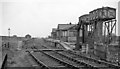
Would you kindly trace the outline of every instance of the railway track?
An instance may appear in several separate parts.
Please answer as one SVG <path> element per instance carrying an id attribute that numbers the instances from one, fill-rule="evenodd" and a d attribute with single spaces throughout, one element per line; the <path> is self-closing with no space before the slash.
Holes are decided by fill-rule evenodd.
<path id="1" fill-rule="evenodd" d="M 101 64 L 107 66 L 106 69 L 107 67 L 110 68 L 120 68 L 120 66 L 107 62 L 99 60 L 94 59 L 89 57 L 82 56 L 74 53 L 70 51 L 65 52 L 63 50 L 63 52 L 60 53 L 63 53 L 64 52 L 64 55 L 66 53 L 67 54 L 76 56 L 82 58 L 86 59 L 90 61 L 92 61 L 96 63 Z M 94 65 L 94 64 L 93 63 L 93 65 Z"/>
<path id="2" fill-rule="evenodd" d="M 87 65 L 91 67 L 101 69 L 106 68 L 104 69 L 109 68 L 110 69 L 111 68 L 115 68 L 117 66 L 111 66 L 107 63 L 100 62 L 96 60 L 90 59 L 92 58 L 87 58 L 79 56 L 73 53 L 69 53 L 65 51 L 60 51 L 62 52 L 56 52 L 56 53 L 68 58 L 74 60 L 74 61 L 84 63 L 82 64 Z"/>
<path id="3" fill-rule="evenodd" d="M 45 51 L 47 52 L 40 51 L 43 52 L 45 54 L 57 59 L 70 65 L 75 68 L 84 68 L 89 66 L 86 66 L 78 62 L 74 62 L 76 61 L 69 59 L 71 58 L 64 57 L 59 54 L 55 54 L 57 53 L 52 51 Z"/>
<path id="4" fill-rule="evenodd" d="M 100 65 L 99 63 L 99 65 L 90 61 L 91 60 L 87 60 L 83 58 L 78 57 L 74 55 L 74 56 L 71 54 L 67 54 L 63 51 L 59 52 L 61 53 L 54 51 L 54 55 L 55 54 L 59 55 L 58 54 L 62 57 L 61 58 L 63 57 L 71 60 L 75 62 L 83 64 L 83 65 L 95 68 L 98 67 L 106 67 L 104 65 Z M 91 63 L 92 63 L 92 64 L 91 65 Z"/>
<path id="5" fill-rule="evenodd" d="M 40 68 L 47 69 L 62 69 L 60 68 L 65 69 L 79 69 L 80 67 L 81 66 L 76 66 L 64 61 L 60 59 L 45 53 L 41 51 L 42 52 L 35 52 L 33 53 L 29 52 L 30 54 L 34 59 L 35 61 L 36 59 L 36 61 L 40 66 Z"/>
<path id="6" fill-rule="evenodd" d="M 44 51 L 45 55 L 47 52 L 47 55 L 50 55 L 56 58 L 62 59 L 61 60 L 69 63 L 74 66 L 79 68 L 83 68 L 88 67 L 94 69 L 92 68 L 99 69 L 115 69 L 119 67 L 112 64 L 104 62 L 97 61 L 89 58 L 83 58 L 82 56 L 82 58 L 78 56 L 74 55 L 76 54 L 67 53 L 64 51 L 57 51 L 53 50 L 55 51 Z M 72 61 L 69 61 L 70 60 Z"/>
<path id="7" fill-rule="evenodd" d="M 43 45 L 39 45 L 41 46 L 34 46 L 30 48 L 32 49 L 47 49 L 49 48 Z"/>
<path id="8" fill-rule="evenodd" d="M 55 60 L 52 58 L 46 55 L 41 52 L 37 52 L 31 53 L 29 51 L 30 54 L 40 66 L 39 67 L 43 69 L 48 69 L 61 68 L 65 68 L 65 66 L 61 64 L 61 63 L 56 60 Z"/>
<path id="9" fill-rule="evenodd" d="M 39 50 L 39 52 L 32 52 L 34 53 L 29 52 L 30 54 L 36 61 L 40 66 L 40 67 L 49 69 L 50 67 L 50 69 L 53 68 L 51 69 L 57 68 L 58 69 L 62 67 L 62 68 L 69 69 L 76 69 L 87 68 L 91 69 L 95 68 L 96 69 L 95 67 L 89 66 L 80 62 L 78 62 L 68 57 L 64 57 L 57 53 L 57 55 L 55 51 L 51 50 L 46 50 L 42 51 L 44 50 Z M 61 51 L 60 49 L 59 51 Z"/>
<path id="10" fill-rule="evenodd" d="M 106 69 L 106 68 L 110 69 L 114 69 L 119 68 L 117 66 L 104 62 L 100 61 L 102 62 L 88 58 L 84 58 L 80 56 L 73 53 L 67 52 L 68 51 L 58 50 L 60 51 L 56 50 L 50 50 L 52 49 L 48 50 L 50 49 L 46 50 L 48 49 L 44 50 L 40 49 L 42 50 L 40 50 L 36 52 L 35 51 L 33 55 L 35 55 L 37 52 L 37 56 L 39 53 L 45 54 L 43 55 L 47 55 L 45 56 L 49 58 L 47 59 L 50 60 L 52 59 L 53 60 L 48 62 L 50 62 L 54 61 L 54 60 L 60 63 L 62 62 L 63 66 L 61 66 L 65 68 L 64 65 L 65 67 L 67 63 L 67 68 L 70 68 L 68 67 L 73 68 L 77 68 L 75 69 L 84 68 L 88 68 L 88 67 L 92 69 Z M 50 65 L 48 66 L 51 67 L 51 65 L 47 64 L 46 65 L 46 66 Z M 41 58 L 41 56 L 40 56 L 36 58 Z M 56 67 L 58 66 L 53 66 Z M 51 59 L 49 59 L 50 57 Z M 43 63 L 45 63 L 44 61 Z"/>
<path id="11" fill-rule="evenodd" d="M 75 54 L 74 52 L 70 51 L 55 49 L 53 49 L 44 45 L 41 45 L 43 49 L 32 48 L 35 49 L 34 52 L 35 53 L 30 53 L 37 62 L 39 62 L 40 65 L 48 69 L 51 68 L 49 69 L 53 68 L 51 69 L 55 68 L 59 68 L 61 67 L 67 69 L 65 68 L 71 69 L 76 68 L 74 69 L 87 68 L 89 67 L 89 69 L 91 68 L 92 69 L 115 69 L 120 67 L 116 65 L 114 65 L 112 64 L 107 62 L 94 59 L 92 59 L 92 58 L 81 55 Z M 51 65 L 49 64 L 54 63 Z M 56 65 L 53 64 L 55 63 Z M 41 54 L 43 55 L 40 55 Z M 45 57 L 47 58 L 44 58 Z M 48 62 L 45 62 L 46 61 Z M 50 62 L 52 63 L 49 63 Z"/>
<path id="12" fill-rule="evenodd" d="M 7 59 L 8 55 L 6 53 L 4 57 L 3 56 L 3 61 L 1 67 L 1 69 L 6 69 L 7 65 Z"/>

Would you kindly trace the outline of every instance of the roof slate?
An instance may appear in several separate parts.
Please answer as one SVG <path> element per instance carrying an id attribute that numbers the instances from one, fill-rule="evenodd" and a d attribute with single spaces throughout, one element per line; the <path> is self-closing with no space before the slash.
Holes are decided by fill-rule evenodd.
<path id="1" fill-rule="evenodd" d="M 58 28 L 56 29 L 61 30 L 65 30 L 70 28 L 71 27 L 75 26 L 77 24 L 58 24 Z"/>
<path id="2" fill-rule="evenodd" d="M 56 30 L 58 29 L 54 28 L 53 27 L 52 32 L 56 32 Z"/>

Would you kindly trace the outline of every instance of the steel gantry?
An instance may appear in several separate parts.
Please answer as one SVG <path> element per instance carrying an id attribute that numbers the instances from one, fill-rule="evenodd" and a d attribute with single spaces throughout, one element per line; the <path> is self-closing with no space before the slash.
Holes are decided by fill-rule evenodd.
<path id="1" fill-rule="evenodd" d="M 98 8 L 90 12 L 88 13 L 90 14 L 86 14 L 79 17 L 79 20 L 78 25 L 76 29 L 77 29 L 77 38 L 76 45 L 76 49 L 80 49 L 81 48 L 81 44 L 80 43 L 84 44 L 88 43 L 86 44 L 94 44 L 95 42 L 98 43 L 104 43 L 109 44 L 112 40 L 113 32 L 115 36 L 116 34 L 116 10 L 115 8 L 107 7 L 101 7 L 103 8 Z M 80 39 L 81 38 L 83 39 Z"/>

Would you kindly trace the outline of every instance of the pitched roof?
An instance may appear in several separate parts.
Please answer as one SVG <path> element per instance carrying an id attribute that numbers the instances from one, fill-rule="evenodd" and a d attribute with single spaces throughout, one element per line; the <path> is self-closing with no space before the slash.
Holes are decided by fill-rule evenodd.
<path id="1" fill-rule="evenodd" d="M 56 28 L 52 28 L 52 32 L 56 32 L 57 29 Z"/>
<path id="2" fill-rule="evenodd" d="M 65 30 L 69 28 L 74 26 L 76 24 L 58 24 L 58 30 Z"/>
<path id="3" fill-rule="evenodd" d="M 66 30 L 75 29 L 76 29 L 77 25 L 76 23 L 75 25 L 68 28 L 66 28 Z"/>

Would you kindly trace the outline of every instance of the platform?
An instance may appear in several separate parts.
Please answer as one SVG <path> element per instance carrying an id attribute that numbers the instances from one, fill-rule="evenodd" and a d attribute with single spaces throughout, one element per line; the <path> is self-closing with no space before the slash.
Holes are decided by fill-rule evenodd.
<path id="1" fill-rule="evenodd" d="M 2 61 L 2 37 L 0 37 L 0 67 L 1 69 Z"/>
<path id="2" fill-rule="evenodd" d="M 0 69 L 2 65 L 3 60 L 2 62 L 2 52 L 0 52 Z"/>

